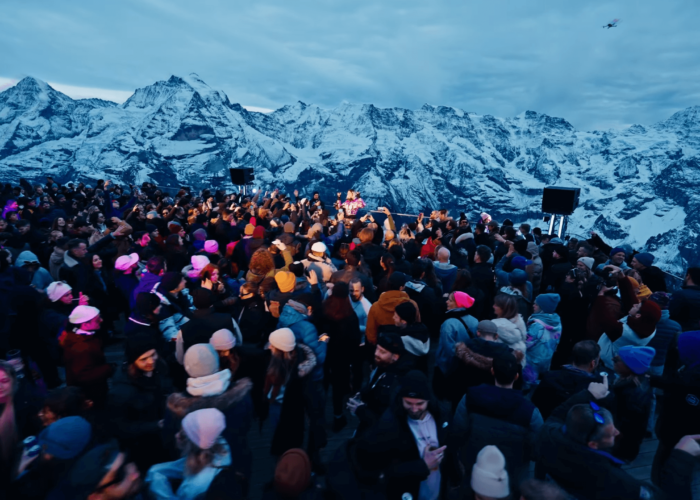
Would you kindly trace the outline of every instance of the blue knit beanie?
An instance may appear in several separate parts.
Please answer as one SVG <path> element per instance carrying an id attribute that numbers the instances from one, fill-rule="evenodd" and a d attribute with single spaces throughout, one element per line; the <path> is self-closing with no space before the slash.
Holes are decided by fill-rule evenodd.
<path id="1" fill-rule="evenodd" d="M 633 346 L 630 345 L 619 348 L 618 355 L 627 366 L 636 374 L 644 374 L 650 367 L 656 352 L 654 348 L 646 346 Z"/>
<path id="2" fill-rule="evenodd" d="M 521 285 L 526 283 L 528 279 L 528 274 L 523 270 L 519 269 L 515 269 L 509 273 L 509 284 L 516 286 Z"/>
<path id="3" fill-rule="evenodd" d="M 681 334 L 678 338 L 678 346 L 679 356 L 683 364 L 688 368 L 700 365 L 700 331 L 689 331 Z"/>
<path id="4" fill-rule="evenodd" d="M 77 416 L 69 416 L 61 419 L 48 426 L 39 434 L 38 439 L 39 443 L 44 447 L 45 452 L 59 459 L 65 460 L 74 458 L 82 452 L 91 440 L 92 434 L 92 429 L 90 424 L 84 418 Z"/>
<path id="5" fill-rule="evenodd" d="M 558 305 L 560 301 L 560 295 L 555 293 L 549 293 L 545 294 L 541 294 L 536 297 L 535 302 L 540 308 L 544 313 L 551 314 L 555 312 Z"/>
<path id="6" fill-rule="evenodd" d="M 641 264 L 646 267 L 650 267 L 651 266 L 653 262 L 655 257 L 652 254 L 644 252 L 645 253 L 639 253 L 634 256 L 635 259 Z"/>
<path id="7" fill-rule="evenodd" d="M 627 255 L 627 253 L 625 249 L 621 247 L 614 247 L 610 253 L 610 257 L 620 252 L 626 253 L 624 254 Z"/>

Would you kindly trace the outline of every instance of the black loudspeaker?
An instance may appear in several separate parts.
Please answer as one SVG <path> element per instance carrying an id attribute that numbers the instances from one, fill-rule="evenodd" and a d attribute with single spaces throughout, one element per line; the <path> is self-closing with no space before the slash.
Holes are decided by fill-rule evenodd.
<path id="1" fill-rule="evenodd" d="M 252 168 L 229 168 L 231 180 L 234 185 L 244 185 L 251 184 L 255 179 L 254 172 Z"/>
<path id="2" fill-rule="evenodd" d="M 553 187 L 544 187 L 542 202 L 542 212 L 547 214 L 564 215 L 571 215 L 578 206 L 580 193 L 580 188 Z"/>

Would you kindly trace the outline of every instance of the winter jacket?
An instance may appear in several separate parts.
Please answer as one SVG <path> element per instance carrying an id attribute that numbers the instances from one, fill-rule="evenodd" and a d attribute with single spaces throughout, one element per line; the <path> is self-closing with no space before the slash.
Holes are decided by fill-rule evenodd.
<path id="1" fill-rule="evenodd" d="M 222 384 L 212 383 L 207 385 L 203 379 L 211 378 L 214 376 L 204 377 L 197 379 L 188 379 L 188 387 L 187 392 L 171 394 L 167 399 L 164 432 L 167 443 L 174 444 L 174 438 L 181 425 L 182 420 L 188 413 L 205 408 L 215 408 L 220 410 L 226 418 L 226 428 L 221 435 L 230 446 L 232 453 L 232 467 L 250 480 L 252 465 L 252 453 L 249 447 L 247 436 L 252 424 L 253 405 L 250 393 L 253 385 L 250 379 L 245 378 L 234 382 L 230 382 L 230 373 L 227 369 L 216 374 L 228 373 L 228 378 L 222 377 L 212 382 L 222 381 Z M 199 391 L 194 390 L 193 380 L 202 380 Z M 195 396 L 190 393 L 195 392 L 202 395 Z"/>
<path id="2" fill-rule="evenodd" d="M 542 416 L 537 408 L 517 390 L 498 387 L 494 385 L 480 385 L 468 389 L 458 406 L 453 419 L 453 443 L 460 448 L 460 458 L 466 470 L 470 472 L 480 450 L 489 445 L 497 446 L 504 455 L 512 491 L 517 489 L 517 485 L 524 479 L 529 467 L 535 436 L 543 424 Z"/>
<path id="3" fill-rule="evenodd" d="M 372 344 L 376 345 L 378 336 L 378 330 L 380 326 L 394 324 L 393 316 L 397 305 L 411 300 L 406 292 L 392 290 L 381 294 L 377 302 L 373 304 L 369 311 L 367 323 L 366 334 L 367 341 Z"/>
<path id="4" fill-rule="evenodd" d="M 409 493 L 411 498 L 418 499 L 422 480 L 426 480 L 431 472 L 421 457 L 422 453 L 409 426 L 407 416 L 402 408 L 391 407 L 381 418 L 375 426 L 357 440 L 357 462 L 365 470 L 374 472 L 378 476 L 383 473 L 387 500 L 398 500 L 408 497 L 404 494 Z M 439 407 L 431 404 L 428 409 L 431 417 L 434 421 L 439 445 L 448 444 L 448 448 L 440 467 L 442 483 L 449 481 L 453 483 L 458 481 L 459 473 L 457 468 L 456 455 L 450 448 L 451 437 L 450 414 Z"/>
<path id="5" fill-rule="evenodd" d="M 456 308 L 447 312 L 446 319 L 443 323 L 440 330 L 440 336 L 436 355 L 435 364 L 441 370 L 444 375 L 450 374 L 454 358 L 455 346 L 458 343 L 463 342 L 476 337 L 478 320 L 469 314 L 468 310 L 464 308 Z"/>
<path id="6" fill-rule="evenodd" d="M 49 267 L 50 273 L 54 281 L 60 280 L 60 274 L 59 276 L 60 269 L 64 262 L 64 255 L 66 251 L 57 246 L 53 250 L 53 251 L 49 259 Z"/>
<path id="7" fill-rule="evenodd" d="M 147 293 L 151 293 L 161 281 L 161 276 L 152 274 L 147 271 L 144 271 L 138 284 L 133 290 L 132 299 L 134 304 L 139 293 L 143 292 Z"/>
<path id="8" fill-rule="evenodd" d="M 452 264 L 446 263 L 435 262 L 434 266 L 434 270 L 437 277 L 441 281 L 443 286 L 443 290 L 447 293 L 452 290 L 452 288 L 457 276 L 458 270 L 457 266 Z"/>
<path id="9" fill-rule="evenodd" d="M 620 298 L 616 297 L 615 292 L 608 292 L 604 295 L 595 297 L 587 321 L 587 339 L 598 341 L 604 333 L 612 334 L 617 339 L 622 333 L 623 328 L 619 320 L 627 314 L 633 305 L 638 302 L 631 283 L 628 278 L 623 278 L 618 281 L 619 286 Z"/>
<path id="10" fill-rule="evenodd" d="M 179 332 L 184 324 L 188 322 L 193 315 L 194 308 L 192 298 L 186 288 L 180 291 L 177 296 L 167 293 L 160 293 L 158 286 L 152 291 L 161 299 L 161 311 L 160 316 L 159 329 L 163 338 L 168 341 L 176 339 Z"/>
<path id="11" fill-rule="evenodd" d="M 661 319 L 656 326 L 656 333 L 647 346 L 654 348 L 656 352 L 651 364 L 653 370 L 657 370 L 659 376 L 665 363 L 669 347 L 676 344 L 677 338 L 682 332 L 681 325 L 675 321 L 670 319 L 670 314 L 668 310 L 661 310 Z"/>
<path id="12" fill-rule="evenodd" d="M 525 355 L 527 350 L 526 340 L 527 336 L 527 329 L 522 317 L 519 313 L 517 316 L 511 319 L 499 318 L 491 320 L 497 325 L 499 340 L 515 351 L 520 351 Z M 526 357 L 524 356 L 521 362 L 523 368 L 526 364 Z"/>
<path id="13" fill-rule="evenodd" d="M 328 283 L 332 276 L 337 270 L 331 259 L 326 257 L 324 258 L 317 257 L 313 254 L 309 254 L 308 258 L 301 261 L 301 262 L 306 270 L 313 270 L 316 272 L 318 279 Z"/>
<path id="14" fill-rule="evenodd" d="M 223 438 L 218 438 L 225 451 L 221 454 L 214 456 L 212 463 L 194 475 L 186 474 L 186 457 L 172 462 L 161 463 L 151 467 L 145 478 L 145 485 L 149 493 L 149 497 L 158 500 L 205 500 L 208 490 L 219 474 L 231 465 L 232 451 Z M 172 488 L 174 484 L 178 485 L 177 489 Z"/>
<path id="15" fill-rule="evenodd" d="M 422 281 L 416 280 L 407 281 L 404 291 L 413 302 L 417 305 L 421 320 L 428 328 L 432 336 L 437 334 L 440 327 L 440 322 L 444 308 L 444 302 L 441 297 L 438 297 L 435 290 Z"/>
<path id="16" fill-rule="evenodd" d="M 160 433 L 159 421 L 164 418 L 166 398 L 173 390 L 167 371 L 167 366 L 163 360 L 159 358 L 152 376 L 148 377 L 142 374 L 133 377 L 128 374 L 128 366 L 125 362 L 115 373 L 108 402 L 108 413 L 112 428 L 120 441 L 129 451 L 141 470 L 145 470 L 152 465 L 166 459 Z"/>
<path id="17" fill-rule="evenodd" d="M 114 283 L 117 289 L 120 292 L 125 304 L 128 306 L 127 313 L 128 315 L 134 307 L 135 301 L 134 291 L 139 284 L 139 280 L 133 272 L 129 274 L 119 273 L 118 272 L 114 279 Z"/>
<path id="18" fill-rule="evenodd" d="M 307 310 L 305 306 L 294 301 L 290 301 L 284 306 L 278 322 L 278 328 L 290 328 L 294 333 L 297 342 L 305 345 L 311 348 L 316 358 L 316 362 L 315 367 L 311 376 L 311 380 L 315 381 L 319 381 L 323 379 L 324 365 L 326 357 L 327 343 L 319 341 L 319 334 L 314 324 L 309 321 L 310 319 L 306 314 Z"/>
<path id="19" fill-rule="evenodd" d="M 50 283 L 54 281 L 49 272 L 44 267 L 39 266 L 37 270 L 33 274 L 31 284 L 34 288 L 44 291 Z M 24 251 L 20 253 L 15 262 L 15 267 L 22 268 L 26 262 L 34 262 L 39 264 L 39 260 L 35 254 L 29 251 Z"/>
<path id="20" fill-rule="evenodd" d="M 629 316 L 627 316 L 618 321 L 623 325 L 623 334 L 613 342 L 606 332 L 600 338 L 598 343 L 601 348 L 600 359 L 610 370 L 614 366 L 613 359 L 617 354 L 620 348 L 628 345 L 635 346 L 647 346 L 654 337 L 655 332 L 648 336 L 643 338 L 638 335 L 627 323 Z"/>
<path id="21" fill-rule="evenodd" d="M 535 242 L 528 242 L 527 250 L 531 255 L 531 259 L 533 263 L 528 269 L 528 274 L 533 287 L 534 295 L 538 295 L 541 286 L 543 274 L 543 265 L 542 260 L 539 256 L 539 248 Z"/>
<path id="22" fill-rule="evenodd" d="M 690 368 L 684 367 L 677 371 L 663 377 L 652 377 L 653 386 L 663 389 L 664 397 L 661 403 L 661 409 L 657 423 L 656 432 L 660 441 L 669 447 L 673 447 L 684 435 L 700 434 L 700 365 Z"/>
<path id="23" fill-rule="evenodd" d="M 680 290 L 673 293 L 668 308 L 671 319 L 679 323 L 684 331 L 694 331 L 700 329 L 700 285 L 693 285 L 691 286 L 685 286 Z"/>
<path id="24" fill-rule="evenodd" d="M 532 397 L 532 401 L 539 409 L 545 421 L 558 406 L 562 404 L 575 394 L 587 389 L 588 385 L 592 382 L 602 382 L 602 377 L 595 373 L 590 373 L 579 369 L 571 365 L 566 365 L 560 369 L 549 371 L 542 374 L 540 383 L 535 390 Z"/>
<path id="25" fill-rule="evenodd" d="M 242 343 L 242 335 L 236 321 L 232 318 L 230 314 L 215 312 L 213 308 L 201 310 L 195 310 L 190 321 L 182 324 L 176 339 L 176 357 L 182 365 L 186 351 L 193 345 L 200 343 L 208 343 L 212 335 L 217 331 L 221 329 L 227 329 L 232 332 L 238 343 Z"/>
<path id="26" fill-rule="evenodd" d="M 66 373 L 66 385 L 80 387 L 87 398 L 96 401 L 104 402 L 108 391 L 107 381 L 113 373 L 113 366 L 107 363 L 104 353 L 101 339 L 95 335 L 78 334 L 72 331 L 65 331 L 61 337 L 60 343 L 63 348 Z"/>
<path id="27" fill-rule="evenodd" d="M 552 358 L 556 350 L 561 336 L 562 330 L 561 320 L 558 314 L 555 313 L 549 314 L 541 312 L 531 315 L 527 322 L 527 336 L 526 340 L 527 352 L 527 364 L 523 373 L 524 378 L 526 383 L 535 384 L 541 374 L 549 370 Z"/>
<path id="28" fill-rule="evenodd" d="M 408 325 L 404 328 L 398 328 L 390 326 L 382 328 L 395 331 L 401 336 L 405 352 L 404 356 L 410 359 L 413 358 L 416 368 L 422 371 L 427 375 L 428 371 L 428 354 L 430 350 L 430 336 L 427 327 L 419 321 Z"/>
<path id="29" fill-rule="evenodd" d="M 484 292 L 485 296 L 484 300 L 488 304 L 492 304 L 496 291 L 494 277 L 495 275 L 491 265 L 487 263 L 476 263 L 470 269 L 472 277 L 472 281 L 475 286 Z"/>
<path id="30" fill-rule="evenodd" d="M 667 290 L 665 274 L 662 270 L 654 266 L 650 266 L 638 271 L 642 278 L 642 282 L 653 292 L 661 291 L 666 292 Z"/>
<path id="31" fill-rule="evenodd" d="M 355 266 L 345 265 L 346 266 L 342 269 L 333 273 L 330 280 L 331 283 L 336 283 L 341 281 L 349 284 L 352 279 L 359 278 L 364 289 L 363 293 L 367 300 L 372 303 L 376 301 L 376 294 L 371 277 L 359 271 Z"/>
<path id="32" fill-rule="evenodd" d="M 652 390 L 648 376 L 638 376 L 639 385 L 631 378 L 617 380 L 611 389 L 615 396 L 616 408 L 614 420 L 616 428 L 620 431 L 620 435 L 616 437 L 613 454 L 617 457 L 629 462 L 634 461 L 638 454 L 640 446 L 644 438 L 651 409 L 652 401 Z"/>
<path id="33" fill-rule="evenodd" d="M 74 296 L 81 292 L 85 292 L 87 288 L 88 283 L 92 270 L 85 262 L 77 260 L 68 252 L 65 252 L 64 257 L 64 262 L 59 271 L 59 279 L 69 284 L 73 291 Z"/>

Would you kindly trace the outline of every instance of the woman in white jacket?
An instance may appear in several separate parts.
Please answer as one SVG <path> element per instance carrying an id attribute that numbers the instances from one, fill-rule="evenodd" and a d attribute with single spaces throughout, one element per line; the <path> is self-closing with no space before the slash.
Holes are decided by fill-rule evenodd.
<path id="1" fill-rule="evenodd" d="M 183 451 L 183 456 L 180 460 L 154 465 L 148 471 L 146 482 L 151 497 L 160 500 L 186 499 L 191 500 L 204 498 L 214 478 L 231 463 L 231 456 L 228 444 L 221 435 L 226 427 L 225 415 L 219 410 L 214 408 L 206 408 L 189 413 L 182 421 L 182 429 L 178 434 L 178 445 Z M 172 482 L 180 483 L 175 492 L 172 486 Z"/>
<path id="2" fill-rule="evenodd" d="M 513 296 L 504 294 L 500 294 L 495 297 L 493 307 L 496 318 L 492 320 L 498 329 L 498 340 L 503 343 L 507 344 L 512 350 L 522 352 L 523 356 L 521 363 L 524 368 L 526 361 L 525 357 L 526 351 L 526 346 L 527 328 L 520 313 L 518 313 L 518 306 L 517 299 Z"/>

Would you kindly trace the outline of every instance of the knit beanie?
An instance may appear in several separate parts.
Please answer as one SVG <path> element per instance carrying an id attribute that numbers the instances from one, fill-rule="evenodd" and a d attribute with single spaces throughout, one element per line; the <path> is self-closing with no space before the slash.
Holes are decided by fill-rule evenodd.
<path id="1" fill-rule="evenodd" d="M 48 297 L 52 302 L 56 302 L 73 289 L 72 287 L 66 283 L 59 281 L 53 282 L 47 287 L 46 292 Z"/>
<path id="2" fill-rule="evenodd" d="M 193 236 L 195 240 L 200 241 L 205 241 L 207 237 L 207 233 L 205 229 L 201 228 L 193 232 Z"/>
<path id="3" fill-rule="evenodd" d="M 256 239 L 263 239 L 265 234 L 265 229 L 261 226 L 256 226 L 253 232 L 253 238 Z"/>
<path id="4" fill-rule="evenodd" d="M 154 311 L 160 304 L 160 300 L 158 296 L 154 294 L 147 292 L 139 292 L 136 297 L 134 309 L 135 312 L 142 316 L 146 316 L 151 315 Z"/>
<path id="5" fill-rule="evenodd" d="M 212 345 L 208 344 L 195 344 L 186 351 L 184 358 L 184 367 L 189 376 L 193 378 L 199 378 L 214 374 L 219 371 L 219 358 L 218 354 Z"/>
<path id="6" fill-rule="evenodd" d="M 640 316 L 639 318 L 632 316 L 627 316 L 627 323 L 640 338 L 646 338 L 650 336 L 655 332 L 657 324 L 661 317 L 661 310 L 657 304 L 647 300 L 642 305 L 638 312 Z"/>
<path id="7" fill-rule="evenodd" d="M 271 346 L 284 352 L 290 352 L 296 348 L 296 341 L 293 330 L 286 328 L 281 328 L 272 332 L 269 337 L 269 342 Z"/>
<path id="8" fill-rule="evenodd" d="M 430 400 L 432 396 L 428 380 L 425 374 L 417 370 L 410 370 L 401 381 L 401 386 L 397 397 L 402 398 L 406 397 L 424 400 Z"/>
<path id="9" fill-rule="evenodd" d="M 661 310 L 668 310 L 669 305 L 671 296 L 667 292 L 654 292 L 649 298 L 649 300 L 655 303 L 659 306 Z"/>
<path id="10" fill-rule="evenodd" d="M 281 456 L 275 469 L 274 478 L 274 488 L 277 493 L 286 498 L 295 498 L 302 494 L 309 486 L 311 482 L 311 472 L 312 472 L 310 459 L 304 450 L 296 448 L 287 451 Z"/>
<path id="11" fill-rule="evenodd" d="M 594 259 L 590 257 L 582 257 L 578 259 L 578 262 L 582 262 L 589 270 L 593 270 L 593 267 L 595 263 Z"/>
<path id="12" fill-rule="evenodd" d="M 476 300 L 466 293 L 464 292 L 458 291 L 454 293 L 454 301 L 458 307 L 467 309 L 471 308 L 475 301 Z"/>
<path id="13" fill-rule="evenodd" d="M 47 427 L 39 434 L 38 439 L 39 444 L 43 447 L 45 452 L 59 459 L 65 460 L 74 458 L 82 452 L 91 440 L 92 434 L 92 427 L 85 419 L 79 416 L 63 417 Z"/>
<path id="14" fill-rule="evenodd" d="M 170 292 L 179 286 L 183 278 L 182 274 L 178 272 L 165 272 L 161 278 L 159 289 L 159 293 L 168 293 Z"/>
<path id="15" fill-rule="evenodd" d="M 551 314 L 555 312 L 558 305 L 560 301 L 560 295 L 556 293 L 548 293 L 546 294 L 541 294 L 536 297 L 535 302 L 540 308 L 543 312 L 547 314 Z"/>
<path id="16" fill-rule="evenodd" d="M 284 233 L 288 233 L 293 234 L 295 233 L 295 227 L 294 223 L 290 221 L 291 222 L 286 222 L 284 225 Z"/>
<path id="17" fill-rule="evenodd" d="M 651 290 L 649 289 L 647 285 L 643 284 L 639 286 L 639 290 L 636 295 L 639 300 L 643 301 L 649 298 L 652 294 Z"/>
<path id="18" fill-rule="evenodd" d="M 507 498 L 510 492 L 508 474 L 506 470 L 506 464 L 505 457 L 496 446 L 487 445 L 478 453 L 477 458 L 472 470 L 471 483 L 471 487 L 474 492 L 485 497 L 498 498 Z"/>
<path id="19" fill-rule="evenodd" d="M 140 356 L 149 351 L 157 348 L 156 342 L 152 335 L 144 333 L 139 333 L 127 337 L 125 344 L 125 353 L 127 364 L 133 364 Z"/>
<path id="20" fill-rule="evenodd" d="M 182 420 L 182 429 L 190 441 L 202 450 L 209 450 L 217 441 L 226 427 L 226 419 L 223 413 L 219 410 L 215 408 L 205 408 L 188 413 Z"/>
<path id="21" fill-rule="evenodd" d="M 403 286 L 407 283 L 408 279 L 407 275 L 399 271 L 394 271 L 389 278 L 389 284 L 395 287 L 399 287 Z"/>
<path id="22" fill-rule="evenodd" d="M 91 320 L 101 313 L 98 309 L 92 306 L 80 305 L 75 307 L 69 316 L 68 319 L 69 322 L 75 325 L 79 325 L 87 322 Z"/>
<path id="23" fill-rule="evenodd" d="M 208 308 L 212 306 L 214 301 L 212 292 L 208 289 L 204 288 L 197 288 L 192 293 L 193 305 L 199 310 Z"/>
<path id="24" fill-rule="evenodd" d="M 245 226 L 244 233 L 247 236 L 252 236 L 255 229 L 255 226 L 251 224 L 248 224 Z"/>
<path id="25" fill-rule="evenodd" d="M 407 301 L 399 304 L 395 307 L 395 311 L 398 316 L 409 324 L 415 323 L 416 319 L 416 308 L 411 302 Z"/>
<path id="26" fill-rule="evenodd" d="M 274 277 L 279 289 L 283 293 L 289 293 L 293 291 L 295 287 L 296 282 L 296 278 L 294 274 L 290 272 L 286 271 L 281 271 L 276 273 Z"/>
<path id="27" fill-rule="evenodd" d="M 210 263 L 209 257 L 202 255 L 193 255 L 191 258 L 191 263 L 193 271 L 200 271 Z"/>
<path id="28" fill-rule="evenodd" d="M 224 351 L 229 350 L 234 348 L 236 344 L 236 339 L 231 331 L 227 329 L 223 329 L 215 331 L 210 339 L 210 343 L 215 350 L 220 351 Z"/>
<path id="29" fill-rule="evenodd" d="M 655 258 L 652 254 L 645 252 L 641 253 L 639 253 L 633 256 L 635 257 L 634 258 L 641 264 L 646 267 L 651 267 Z"/>
<path id="30" fill-rule="evenodd" d="M 525 268 L 533 263 L 532 261 L 520 255 L 514 257 L 511 261 L 511 266 L 515 269 L 525 270 Z"/>
<path id="31" fill-rule="evenodd" d="M 610 257 L 614 256 L 616 254 L 621 252 L 626 254 L 627 256 L 627 253 L 625 249 L 621 247 L 616 247 L 612 249 L 610 253 Z"/>
<path id="32" fill-rule="evenodd" d="M 679 356 L 683 364 L 687 368 L 691 368 L 700 365 L 700 331 L 689 331 L 681 334 L 678 338 L 678 346 Z"/>
<path id="33" fill-rule="evenodd" d="M 632 288 L 635 289 L 639 288 L 639 283 L 636 279 L 632 277 L 628 277 L 629 282 L 632 284 Z"/>
<path id="34" fill-rule="evenodd" d="M 657 304 L 653 302 L 646 301 L 642 305 L 639 311 L 641 318 L 651 322 L 655 325 L 660 321 L 661 317 L 661 310 Z"/>
<path id="35" fill-rule="evenodd" d="M 636 374 L 640 375 L 646 373 L 649 369 L 656 352 L 654 348 L 646 346 L 636 346 L 628 345 L 620 348 L 617 354 L 628 367 Z"/>
<path id="36" fill-rule="evenodd" d="M 204 251 L 208 253 L 217 253 L 219 248 L 218 242 L 214 240 L 207 240 L 204 244 Z"/>
<path id="37" fill-rule="evenodd" d="M 404 347 L 403 342 L 400 335 L 394 332 L 384 332 L 379 335 L 377 342 L 377 345 L 394 354 L 402 354 L 404 351 Z"/>
<path id="38" fill-rule="evenodd" d="M 168 226 L 168 231 L 172 234 L 178 234 L 182 229 L 182 228 L 181 224 L 175 221 L 172 221 L 168 223 L 167 228 Z"/>
<path id="39" fill-rule="evenodd" d="M 525 284 L 528 280 L 528 275 L 524 270 L 520 269 L 515 269 L 509 273 L 509 283 L 512 285 L 517 286 Z"/>
<path id="40" fill-rule="evenodd" d="M 565 260 L 563 261 L 568 261 L 569 255 L 569 251 L 567 247 L 563 245 L 557 245 L 554 249 L 555 253 L 556 252 L 560 259 Z"/>

